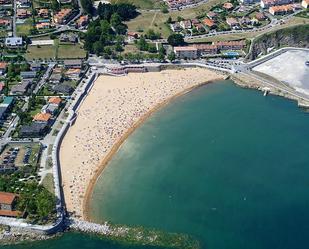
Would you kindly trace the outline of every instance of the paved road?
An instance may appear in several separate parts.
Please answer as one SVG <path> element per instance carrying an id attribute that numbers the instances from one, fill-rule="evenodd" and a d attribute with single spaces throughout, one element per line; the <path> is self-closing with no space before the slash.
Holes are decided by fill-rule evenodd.
<path id="1" fill-rule="evenodd" d="M 13 37 L 16 37 L 17 36 L 16 29 L 16 20 L 17 4 L 17 0 L 13 0 L 13 11 L 12 26 L 12 31 Z"/>

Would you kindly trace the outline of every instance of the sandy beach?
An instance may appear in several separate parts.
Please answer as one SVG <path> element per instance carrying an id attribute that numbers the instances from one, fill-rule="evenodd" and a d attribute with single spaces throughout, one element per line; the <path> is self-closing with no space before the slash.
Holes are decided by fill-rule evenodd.
<path id="1" fill-rule="evenodd" d="M 61 145 L 60 154 L 63 188 L 67 210 L 75 216 L 85 219 L 89 218 L 87 214 L 87 204 L 88 200 L 91 196 L 92 190 L 96 180 L 109 160 L 129 134 L 153 112 L 173 98 L 178 96 L 195 87 L 208 82 L 223 79 L 224 76 L 210 70 L 198 68 L 189 68 L 191 69 L 173 70 L 169 70 L 153 73 L 132 73 L 122 77 L 104 76 L 100 76 L 95 83 L 93 87 L 78 111 L 76 122 L 67 132 Z"/>

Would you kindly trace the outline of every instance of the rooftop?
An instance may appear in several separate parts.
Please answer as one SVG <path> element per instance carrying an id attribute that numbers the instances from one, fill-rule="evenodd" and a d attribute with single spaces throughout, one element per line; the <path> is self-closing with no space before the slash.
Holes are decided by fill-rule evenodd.
<path id="1" fill-rule="evenodd" d="M 12 205 L 13 202 L 18 195 L 14 194 L 15 193 L 4 192 L 0 192 L 0 202 L 1 204 L 5 204 Z"/>
<path id="2" fill-rule="evenodd" d="M 37 113 L 33 118 L 34 121 L 38 121 L 45 122 L 49 121 L 52 115 L 48 113 Z"/>

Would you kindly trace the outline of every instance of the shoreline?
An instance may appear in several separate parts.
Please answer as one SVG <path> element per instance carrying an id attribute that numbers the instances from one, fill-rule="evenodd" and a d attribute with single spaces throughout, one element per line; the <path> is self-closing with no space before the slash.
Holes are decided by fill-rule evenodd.
<path id="1" fill-rule="evenodd" d="M 150 117 L 155 113 L 179 97 L 183 96 L 189 93 L 193 90 L 208 84 L 214 83 L 218 81 L 225 80 L 221 78 L 207 81 L 190 87 L 174 95 L 160 103 L 159 103 L 146 113 L 137 120 L 121 137 L 113 146 L 109 153 L 104 157 L 102 161 L 99 165 L 97 169 L 95 174 L 90 181 L 87 187 L 86 193 L 84 197 L 83 206 L 83 216 L 85 220 L 93 222 L 89 215 L 90 207 L 90 203 L 93 193 L 93 191 L 97 181 L 109 162 L 118 151 L 121 146 L 133 132 L 143 124 Z"/>
<path id="2" fill-rule="evenodd" d="M 66 208 L 69 215 L 73 217 L 78 217 L 83 220 L 90 220 L 88 201 L 91 200 L 93 190 L 98 178 L 111 158 L 117 151 L 126 138 L 150 116 L 156 111 L 177 97 L 185 94 L 196 88 L 211 82 L 227 79 L 227 75 L 216 71 L 198 67 L 193 68 L 187 68 L 167 69 L 159 72 L 137 73 L 131 73 L 123 77 L 116 77 L 103 75 L 98 78 L 84 100 L 78 111 L 77 117 L 73 124 L 68 130 L 60 146 L 60 163 L 63 174 L 62 185 L 64 193 Z"/>

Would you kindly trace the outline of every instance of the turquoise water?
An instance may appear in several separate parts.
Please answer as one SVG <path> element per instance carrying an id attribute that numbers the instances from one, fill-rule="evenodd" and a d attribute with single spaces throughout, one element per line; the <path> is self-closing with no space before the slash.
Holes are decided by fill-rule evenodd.
<path id="1" fill-rule="evenodd" d="M 263 97 L 260 92 L 238 88 L 229 82 L 223 82 L 202 87 L 176 100 L 155 114 L 130 136 L 101 175 L 95 188 L 93 201 L 91 203 L 92 216 L 98 221 L 109 220 L 115 223 L 146 226 L 173 232 L 181 232 L 191 234 L 200 240 L 205 249 L 298 249 L 308 248 L 309 240 L 309 162 L 309 115 L 296 107 L 296 103 L 274 96 Z M 125 247 L 82 234 L 68 233 L 58 239 L 19 246 L 5 247 L 10 249 L 85 248 L 126 249 L 136 248 L 141 249 L 147 247 Z"/>

